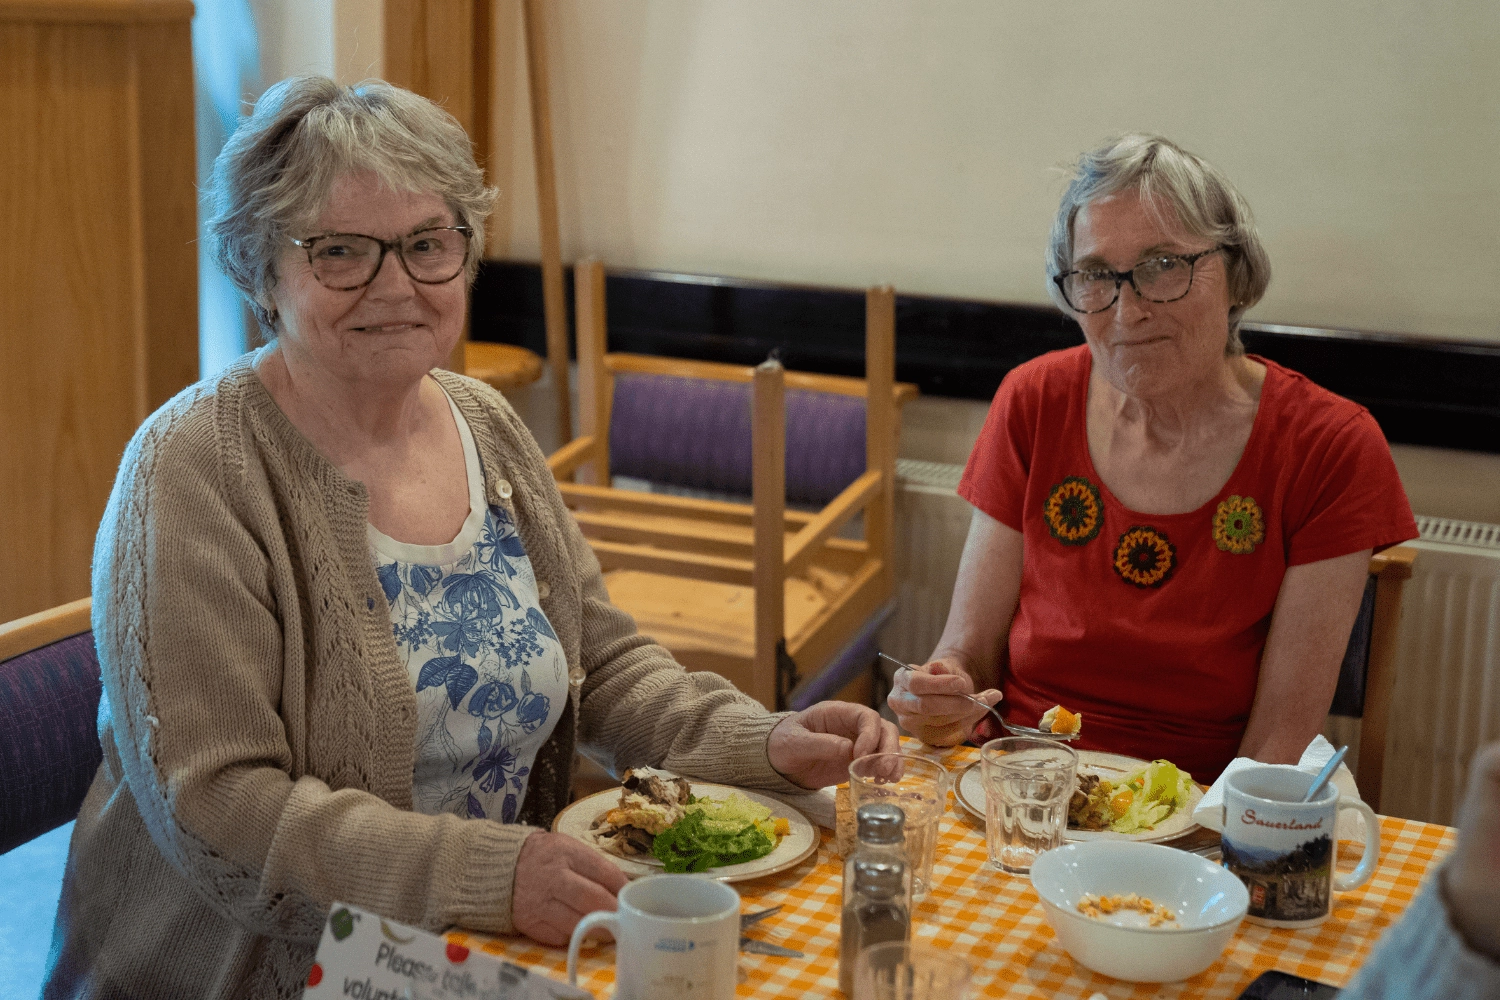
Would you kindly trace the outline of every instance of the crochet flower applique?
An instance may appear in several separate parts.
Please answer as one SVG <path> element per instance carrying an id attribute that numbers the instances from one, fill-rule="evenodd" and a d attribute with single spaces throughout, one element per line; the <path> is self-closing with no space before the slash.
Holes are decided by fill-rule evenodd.
<path id="1" fill-rule="evenodd" d="M 1129 529 L 1121 536 L 1114 555 L 1114 569 L 1121 578 L 1132 585 L 1143 588 L 1159 586 L 1171 576 L 1176 564 L 1176 550 L 1164 534 L 1149 526 L 1137 526 Z"/>
<path id="2" fill-rule="evenodd" d="M 1265 538 L 1264 518 L 1260 507 L 1253 498 L 1232 495 L 1219 504 L 1213 519 L 1212 536 L 1218 548 L 1222 551 L 1238 554 L 1250 554 Z"/>
<path id="3" fill-rule="evenodd" d="M 1102 502 L 1099 488 L 1083 477 L 1069 476 L 1053 487 L 1043 507 L 1044 519 L 1052 536 L 1067 545 L 1082 545 L 1098 535 L 1102 524 Z"/>

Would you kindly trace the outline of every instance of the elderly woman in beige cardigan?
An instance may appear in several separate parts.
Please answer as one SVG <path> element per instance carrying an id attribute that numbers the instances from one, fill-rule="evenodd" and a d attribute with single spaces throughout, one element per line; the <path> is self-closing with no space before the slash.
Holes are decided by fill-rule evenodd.
<path id="1" fill-rule="evenodd" d="M 75 825 L 46 996 L 288 997 L 300 994 L 329 904 L 336 898 L 429 930 L 455 925 L 563 944 L 583 913 L 613 906 L 624 876 L 590 847 L 545 830 L 567 799 L 575 746 L 614 769 L 651 764 L 714 780 L 786 792 L 838 782 L 852 756 L 896 748 L 896 730 L 867 707 L 828 702 L 795 714 L 770 714 L 715 674 L 686 672 L 609 603 L 598 565 L 559 497 L 537 445 L 500 394 L 440 368 L 459 338 L 491 198 L 460 127 L 425 99 L 378 82 L 347 89 L 315 77 L 275 85 L 225 147 L 216 168 L 213 244 L 222 267 L 246 296 L 270 344 L 168 402 L 130 442 L 98 536 L 93 577 L 96 636 L 106 692 L 99 716 L 104 760 Z"/>

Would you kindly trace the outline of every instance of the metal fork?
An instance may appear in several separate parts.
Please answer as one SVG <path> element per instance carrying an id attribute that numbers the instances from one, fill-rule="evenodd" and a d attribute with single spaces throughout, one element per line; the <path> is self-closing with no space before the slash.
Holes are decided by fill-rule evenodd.
<path id="1" fill-rule="evenodd" d="M 958 697 L 963 697 L 988 711 L 1005 731 L 1013 735 L 1033 737 L 1065 742 L 1079 738 L 1079 733 L 1056 733 L 1031 727 L 1009 724 L 995 708 L 976 696 L 960 693 Z M 877 655 L 898 666 L 898 674 L 902 670 L 917 672 L 915 668 L 881 652 Z"/>
<path id="2" fill-rule="evenodd" d="M 780 911 L 783 906 L 779 904 L 765 910 L 740 915 L 740 926 L 742 933 L 740 940 L 740 950 L 758 954 L 770 955 L 780 957 L 803 957 L 803 952 L 748 937 L 743 932 L 758 922 Z"/>

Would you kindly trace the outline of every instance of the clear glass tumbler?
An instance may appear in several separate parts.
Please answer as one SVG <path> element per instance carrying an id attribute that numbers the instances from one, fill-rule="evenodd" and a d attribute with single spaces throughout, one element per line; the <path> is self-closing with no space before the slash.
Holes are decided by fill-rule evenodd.
<path id="1" fill-rule="evenodd" d="M 916 942 L 894 941 L 872 945 L 862 950 L 856 962 L 854 1000 L 964 1000 L 968 996 L 972 973 L 970 967 L 962 958 L 931 945 Z"/>
<path id="2" fill-rule="evenodd" d="M 1006 737 L 988 741 L 981 749 L 982 772 L 986 803 L 986 827 L 990 865 L 1011 874 L 1027 874 L 1035 857 L 1062 844 L 1066 827 L 1068 806 L 1076 783 L 1077 753 L 1065 744 L 1054 741 L 1024 737 Z"/>
<path id="3" fill-rule="evenodd" d="M 875 802 L 891 802 L 902 808 L 905 815 L 905 842 L 907 858 L 912 870 L 912 900 L 921 901 L 929 891 L 941 818 L 946 808 L 949 778 L 946 768 L 932 760 L 908 754 L 885 753 L 868 755 L 854 760 L 849 767 L 852 804 L 856 812 L 862 805 Z"/>

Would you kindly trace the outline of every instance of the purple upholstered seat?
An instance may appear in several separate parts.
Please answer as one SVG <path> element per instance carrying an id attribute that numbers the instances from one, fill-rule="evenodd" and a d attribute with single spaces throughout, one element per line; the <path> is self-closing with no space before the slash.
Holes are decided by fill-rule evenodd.
<path id="1" fill-rule="evenodd" d="M 0 662 L 0 854 L 74 819 L 103 756 L 96 731 L 101 684 L 92 632 L 86 632 Z"/>
<path id="2" fill-rule="evenodd" d="M 671 376 L 623 373 L 615 377 L 610 429 L 610 460 L 612 473 L 665 484 L 744 495 L 751 494 L 752 387 L 746 383 L 720 382 Z M 866 470 L 865 408 L 863 398 L 791 389 L 786 394 L 786 502 L 800 504 L 826 505 Z"/>

